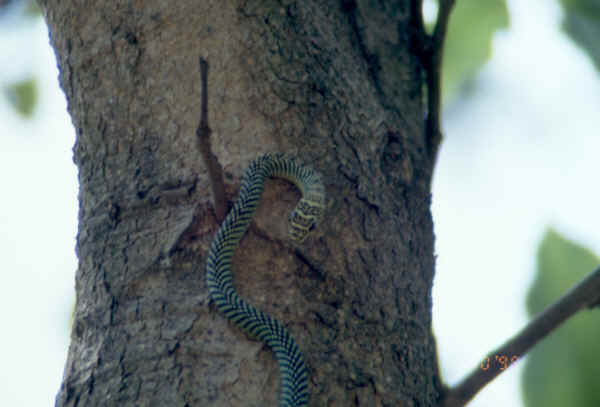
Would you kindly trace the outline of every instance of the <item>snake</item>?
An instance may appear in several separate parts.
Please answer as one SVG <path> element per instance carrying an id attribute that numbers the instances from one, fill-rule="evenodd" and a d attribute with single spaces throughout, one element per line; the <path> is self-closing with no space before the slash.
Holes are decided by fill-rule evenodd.
<path id="1" fill-rule="evenodd" d="M 216 233 L 208 252 L 206 266 L 206 282 L 210 297 L 215 304 L 218 311 L 251 336 L 261 341 L 271 348 L 279 364 L 280 378 L 280 390 L 279 407 L 300 407 L 308 404 L 308 374 L 304 358 L 297 344 L 287 329 L 276 319 L 249 303 L 237 294 L 232 283 L 232 258 L 240 241 L 248 229 L 260 200 L 266 178 L 280 178 L 290 181 L 301 191 L 302 197 L 289 216 L 289 236 L 292 241 L 301 244 L 320 221 L 324 211 L 326 198 L 322 176 L 312 168 L 303 164 L 294 156 L 278 153 L 267 153 L 253 160 L 247 168 L 242 178 L 238 197 Z"/>

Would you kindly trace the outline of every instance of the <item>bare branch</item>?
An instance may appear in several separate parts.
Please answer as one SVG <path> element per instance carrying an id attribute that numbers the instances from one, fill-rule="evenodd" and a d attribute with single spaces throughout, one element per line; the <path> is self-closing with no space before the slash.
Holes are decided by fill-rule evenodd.
<path id="1" fill-rule="evenodd" d="M 549 306 L 513 338 L 497 349 L 488 354 L 484 360 L 492 360 L 494 364 L 481 365 L 474 369 L 469 376 L 456 386 L 448 390 L 441 405 L 445 407 L 458 407 L 463 406 L 473 398 L 481 389 L 502 372 L 513 362 L 518 358 L 522 356 L 538 342 L 565 321 L 583 308 L 591 308 L 600 306 L 600 266 L 595 271 L 591 273 L 566 293 L 558 300 Z"/>
<path id="2" fill-rule="evenodd" d="M 434 163 L 442 137 L 441 124 L 441 68 L 444 44 L 449 19 L 455 0 L 440 0 L 438 15 L 433 33 L 428 39 L 425 51 L 426 58 L 426 75 L 428 95 L 427 94 L 428 114 L 426 124 L 427 145 L 432 162 Z"/>
<path id="3" fill-rule="evenodd" d="M 208 123 L 208 94 L 207 85 L 208 63 L 204 58 L 200 57 L 201 83 L 202 88 L 201 111 L 201 116 L 199 125 L 196 131 L 197 139 L 197 145 L 203 157 L 204 162 L 207 167 L 211 186 L 215 215 L 219 224 L 223 221 L 227 213 L 228 208 L 224 185 L 222 168 L 216 157 L 212 152 L 210 141 L 211 130 Z"/>

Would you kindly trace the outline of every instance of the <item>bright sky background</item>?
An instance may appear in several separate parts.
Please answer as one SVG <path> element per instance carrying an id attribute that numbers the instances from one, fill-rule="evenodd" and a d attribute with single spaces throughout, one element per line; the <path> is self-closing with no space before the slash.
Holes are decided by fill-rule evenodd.
<path id="1" fill-rule="evenodd" d="M 600 143 L 597 120 L 600 109 L 600 80 L 590 61 L 559 30 L 560 8 L 548 0 L 509 1 L 511 27 L 495 37 L 493 58 L 479 76 L 476 96 L 445 113 L 445 140 L 438 163 L 433 192 L 433 207 L 436 225 L 438 266 L 434 290 L 434 322 L 445 380 L 452 385 L 478 364 L 483 356 L 525 325 L 524 298 L 535 267 L 535 249 L 548 225 L 600 253 L 600 217 L 596 216 L 600 195 L 597 178 Z M 63 93 L 58 89 L 56 64 L 43 21 L 11 26 L 4 19 L 0 28 L 0 86 L 34 74 L 40 82 L 40 102 L 32 120 L 23 120 L 0 98 L 0 181 L 3 185 L 0 202 L 0 316 L 5 331 L 1 337 L 0 393 L 4 405 L 17 407 L 52 406 L 60 385 L 68 346 L 71 310 L 74 302 L 74 275 L 77 265 L 74 249 L 77 224 L 77 172 L 72 160 L 73 132 Z M 482 391 L 470 407 L 520 406 L 519 363 Z"/>

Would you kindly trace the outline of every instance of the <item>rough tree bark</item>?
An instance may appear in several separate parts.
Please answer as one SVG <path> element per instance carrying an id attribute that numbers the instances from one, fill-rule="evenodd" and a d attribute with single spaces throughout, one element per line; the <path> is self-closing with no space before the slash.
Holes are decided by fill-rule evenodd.
<path id="1" fill-rule="evenodd" d="M 60 78 L 77 136 L 73 157 L 79 169 L 80 205 L 77 247 L 79 266 L 76 277 L 77 303 L 69 353 L 56 406 L 277 406 L 279 369 L 270 351 L 225 320 L 209 302 L 204 281 L 205 254 L 217 227 L 205 166 L 194 143 L 200 112 L 199 56 L 209 60 L 209 111 L 213 151 L 225 170 L 227 197 L 234 199 L 245 165 L 263 151 L 282 151 L 295 154 L 324 174 L 328 194 L 327 213 L 317 232 L 298 248 L 286 240 L 287 216 L 300 194 L 284 181 L 269 181 L 253 226 L 237 251 L 234 262 L 234 284 L 241 295 L 286 324 L 306 356 L 310 377 L 310 406 L 433 406 L 441 391 L 431 320 L 431 292 L 434 269 L 433 229 L 430 208 L 431 169 L 435 158 L 425 138 L 422 63 L 415 49 L 421 35 L 420 1 L 216 0 L 77 1 L 40 0 L 60 68 Z"/>

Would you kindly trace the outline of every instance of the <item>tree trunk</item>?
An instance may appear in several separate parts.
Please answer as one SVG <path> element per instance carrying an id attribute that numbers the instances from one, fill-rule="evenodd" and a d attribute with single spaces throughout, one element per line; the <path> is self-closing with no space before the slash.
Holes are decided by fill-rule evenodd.
<path id="1" fill-rule="evenodd" d="M 209 61 L 208 94 L 212 149 L 224 169 L 227 197 L 235 199 L 243 170 L 254 157 L 269 150 L 294 154 L 324 175 L 328 198 L 324 220 L 302 246 L 293 246 L 286 237 L 287 217 L 300 194 L 286 181 L 268 181 L 253 226 L 234 255 L 234 285 L 241 296 L 287 325 L 305 356 L 309 373 L 310 406 L 433 406 L 440 392 L 434 339 L 431 330 L 431 292 L 434 269 L 433 230 L 430 208 L 431 157 L 424 138 L 423 67 L 415 51 L 420 21 L 420 1 L 222 1 L 74 1 L 40 0 L 60 68 L 60 80 L 77 134 L 73 157 L 79 169 L 80 203 L 77 249 L 79 266 L 76 277 L 77 302 L 69 352 L 56 406 L 276 406 L 279 393 L 278 367 L 271 351 L 218 314 L 208 297 L 204 269 L 207 250 L 217 228 L 206 169 L 194 139 L 200 116 L 200 56 Z"/>

